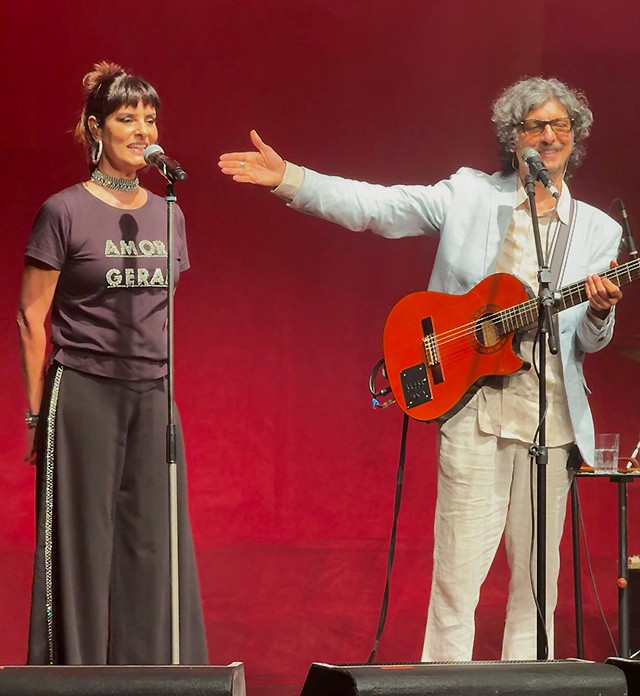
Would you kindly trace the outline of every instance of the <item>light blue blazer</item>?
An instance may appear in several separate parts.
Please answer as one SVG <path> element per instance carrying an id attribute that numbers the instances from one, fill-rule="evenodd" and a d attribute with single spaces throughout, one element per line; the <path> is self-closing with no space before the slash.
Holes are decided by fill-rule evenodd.
<path id="1" fill-rule="evenodd" d="M 410 185 L 383 186 L 324 175 L 305 168 L 303 185 L 290 203 L 290 207 L 359 231 L 368 229 L 387 238 L 423 235 L 440 235 L 439 244 L 429 284 L 430 290 L 452 294 L 465 294 L 493 271 L 502 241 L 508 230 L 513 213 L 518 182 L 516 173 L 506 177 L 499 173 L 491 175 L 464 167 L 447 179 L 430 186 Z M 585 461 L 592 464 L 594 455 L 594 425 L 587 398 L 588 390 L 583 373 L 584 355 L 605 347 L 613 335 L 614 311 L 603 323 L 587 312 L 587 302 L 559 313 L 560 349 L 564 373 L 564 382 L 575 440 Z M 590 274 L 606 270 L 617 255 L 621 236 L 621 227 L 605 213 L 582 202 L 576 202 L 576 221 L 560 286 L 580 281 Z M 570 205 L 570 195 L 562 194 L 561 205 Z"/>

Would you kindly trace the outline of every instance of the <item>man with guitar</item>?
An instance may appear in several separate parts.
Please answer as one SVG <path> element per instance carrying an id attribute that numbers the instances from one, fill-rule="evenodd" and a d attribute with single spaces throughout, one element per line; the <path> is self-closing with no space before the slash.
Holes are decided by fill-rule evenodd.
<path id="1" fill-rule="evenodd" d="M 537 264 L 530 207 L 522 184 L 531 167 L 547 173 L 547 186 L 536 180 L 535 197 L 543 248 L 552 268 L 554 287 L 574 283 L 562 294 L 564 307 L 554 308 L 560 351 L 547 360 L 547 615 L 549 657 L 553 657 L 553 614 L 557 599 L 559 552 L 573 459 L 594 461 L 594 430 L 582 369 L 584 354 L 602 349 L 612 339 L 615 305 L 622 296 L 615 267 L 621 232 L 619 225 L 601 211 L 572 198 L 564 179 L 580 163 L 593 118 L 584 95 L 554 79 L 528 78 L 510 86 L 493 104 L 493 119 L 501 153 L 502 171 L 490 175 L 466 167 L 432 186 L 381 186 L 319 174 L 285 161 L 253 131 L 250 136 L 256 151 L 222 154 L 219 167 L 238 182 L 268 185 L 295 208 L 356 230 L 370 229 L 386 237 L 439 235 L 440 240 L 427 295 L 434 300 L 433 312 L 415 322 L 417 363 L 428 392 L 420 396 L 427 408 L 443 399 L 447 406 L 418 419 L 443 420 L 439 433 L 439 459 L 432 586 L 423 655 L 423 661 L 470 661 L 475 633 L 474 616 L 480 590 L 504 532 L 511 574 L 502 656 L 506 660 L 536 659 L 536 613 L 530 578 L 536 576 L 530 560 L 532 482 L 530 452 L 538 424 L 538 380 L 534 369 L 513 374 L 522 362 L 495 358 L 510 348 L 513 331 L 530 327 L 517 316 L 526 303 L 500 284 L 508 272 L 538 291 Z M 519 352 L 524 360 L 534 364 L 539 351 L 534 330 L 522 331 Z M 395 388 L 393 393 L 402 409 L 415 416 L 401 380 Z M 469 394 L 450 397 L 451 385 L 463 384 L 462 393 L 488 374 Z M 438 305 L 448 300 L 441 293 L 454 296 L 455 310 L 438 313 Z M 457 328 L 442 327 L 451 313 L 462 316 Z M 409 312 L 398 321 L 399 331 L 411 323 Z M 385 361 L 395 347 L 385 336 Z M 473 289 L 483 280 L 477 306 Z M 485 362 L 489 368 L 475 372 L 475 365 Z M 407 340 L 397 340 L 399 352 Z"/>

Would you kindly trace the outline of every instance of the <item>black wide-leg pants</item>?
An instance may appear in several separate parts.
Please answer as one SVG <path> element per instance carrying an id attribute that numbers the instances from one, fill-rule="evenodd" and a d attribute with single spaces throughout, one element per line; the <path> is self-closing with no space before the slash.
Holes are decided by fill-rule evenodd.
<path id="1" fill-rule="evenodd" d="M 167 409 L 165 380 L 138 382 L 97 377 L 54 364 L 49 371 L 37 434 L 37 530 L 29 640 L 29 664 L 171 664 L 169 489 L 165 444 Z M 187 502 L 184 447 L 178 422 L 178 489 L 181 664 L 208 664 L 200 595 Z"/>

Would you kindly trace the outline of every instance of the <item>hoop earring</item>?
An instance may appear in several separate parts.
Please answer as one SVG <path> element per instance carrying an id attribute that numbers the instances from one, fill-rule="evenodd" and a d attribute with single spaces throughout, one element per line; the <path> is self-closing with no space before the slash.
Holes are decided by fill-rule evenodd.
<path id="1" fill-rule="evenodd" d="M 519 171 L 519 169 L 517 157 L 515 151 L 513 151 L 512 154 L 511 165 L 514 171 Z"/>
<path id="2" fill-rule="evenodd" d="M 97 144 L 94 151 L 91 152 L 91 160 L 93 164 L 98 164 L 101 158 L 103 150 L 103 145 L 102 140 L 95 141 Z"/>

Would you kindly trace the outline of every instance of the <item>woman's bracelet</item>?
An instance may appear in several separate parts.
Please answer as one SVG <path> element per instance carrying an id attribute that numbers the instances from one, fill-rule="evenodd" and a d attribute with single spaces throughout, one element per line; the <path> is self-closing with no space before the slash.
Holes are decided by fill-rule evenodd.
<path id="1" fill-rule="evenodd" d="M 33 414 L 29 408 L 25 415 L 25 423 L 29 429 L 33 429 L 37 427 L 39 415 L 37 414 Z"/>

